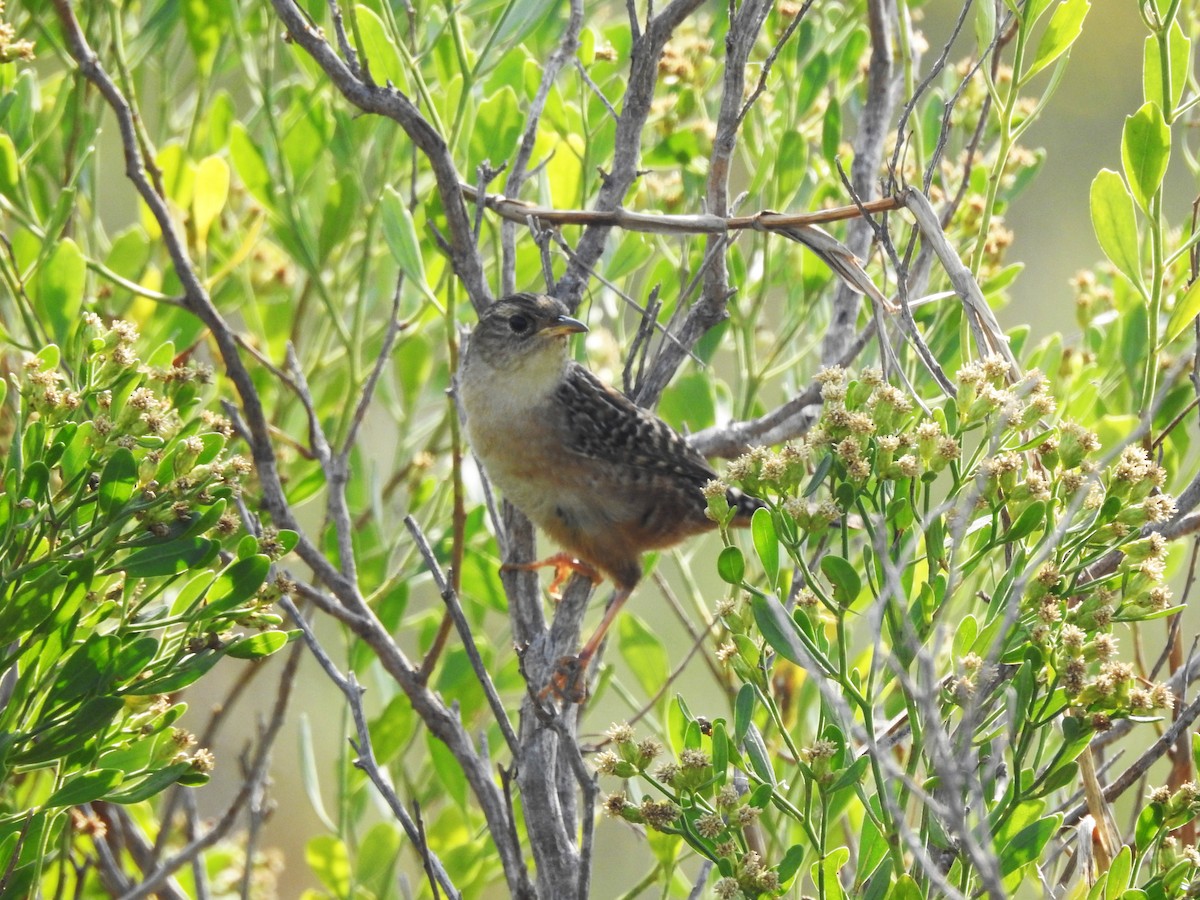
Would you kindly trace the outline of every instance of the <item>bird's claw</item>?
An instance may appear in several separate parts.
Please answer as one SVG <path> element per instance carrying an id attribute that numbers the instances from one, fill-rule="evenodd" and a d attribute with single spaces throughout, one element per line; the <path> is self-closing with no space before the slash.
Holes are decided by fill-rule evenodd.
<path id="1" fill-rule="evenodd" d="M 554 567 L 555 574 L 548 588 L 549 595 L 555 600 L 561 599 L 561 587 L 571 574 L 577 573 L 589 579 L 595 584 L 601 581 L 602 577 L 593 566 L 565 553 L 559 553 L 547 558 L 526 563 L 506 562 L 500 567 L 504 571 L 532 571 L 544 567 Z"/>
<path id="2" fill-rule="evenodd" d="M 537 696 L 539 701 L 544 700 L 551 695 L 567 703 L 581 704 L 587 700 L 589 695 L 586 678 L 589 659 L 578 656 L 563 656 L 556 663 L 549 680 Z"/>

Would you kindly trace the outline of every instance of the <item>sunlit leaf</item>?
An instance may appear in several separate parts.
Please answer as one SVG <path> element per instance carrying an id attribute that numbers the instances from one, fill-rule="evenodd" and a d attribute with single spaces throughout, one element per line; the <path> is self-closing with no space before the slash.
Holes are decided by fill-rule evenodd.
<path id="1" fill-rule="evenodd" d="M 1113 265 L 1140 290 L 1142 284 L 1138 232 L 1132 195 L 1119 174 L 1109 169 L 1102 169 L 1093 180 L 1090 191 L 1090 208 L 1093 227 L 1101 248 Z"/>
<path id="2" fill-rule="evenodd" d="M 1090 8 L 1090 0 L 1063 0 L 1055 10 L 1040 40 L 1033 62 L 1022 77 L 1022 83 L 1052 63 L 1069 49 L 1082 32 L 1083 22 Z"/>
<path id="3" fill-rule="evenodd" d="M 1123 130 L 1121 150 L 1123 166 L 1128 183 L 1139 206 L 1149 214 L 1151 200 L 1160 187 L 1167 168 L 1170 154 L 1171 134 L 1159 107 L 1153 103 L 1146 103 L 1135 113 L 1126 118 Z"/>
<path id="4" fill-rule="evenodd" d="M 51 807 L 75 806 L 99 799 L 122 782 L 125 774 L 119 769 L 103 768 L 91 771 L 86 771 L 73 777 L 46 800 L 46 806 Z"/>
<path id="5" fill-rule="evenodd" d="M 362 41 L 363 62 L 369 67 L 371 76 L 379 85 L 389 81 L 403 92 L 409 91 L 405 68 L 400 52 L 393 42 L 381 17 L 366 5 L 360 3 L 353 7 L 358 32 Z"/>
<path id="6" fill-rule="evenodd" d="M 352 874 L 349 853 L 344 843 L 334 835 L 318 835 L 308 841 L 305 847 L 305 858 L 309 866 L 325 887 L 338 897 L 349 897 Z"/>
<path id="7" fill-rule="evenodd" d="M 230 172 L 228 164 L 221 156 L 208 156 L 197 165 L 192 204 L 192 214 L 197 242 L 202 249 L 206 244 L 209 230 L 226 203 L 230 181 Z"/>
<path id="8" fill-rule="evenodd" d="M 1200 277 L 1189 285 L 1183 295 L 1177 299 L 1163 334 L 1161 347 L 1180 336 L 1183 332 L 1200 314 Z"/>
<path id="9" fill-rule="evenodd" d="M 263 659 L 273 654 L 286 645 L 289 640 L 289 632 L 277 631 L 267 631 L 261 633 L 247 636 L 232 642 L 227 649 L 227 655 L 234 658 L 253 660 Z"/>
<path id="10" fill-rule="evenodd" d="M 0 193 L 13 200 L 18 199 L 18 194 L 20 178 L 20 170 L 15 146 L 11 137 L 6 133 L 0 132 Z"/>

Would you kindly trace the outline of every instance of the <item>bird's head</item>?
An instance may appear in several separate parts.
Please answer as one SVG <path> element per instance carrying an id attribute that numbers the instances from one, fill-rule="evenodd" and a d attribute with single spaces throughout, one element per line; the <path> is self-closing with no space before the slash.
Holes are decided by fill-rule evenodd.
<path id="1" fill-rule="evenodd" d="M 493 304 L 482 316 L 471 337 L 469 355 L 492 369 L 510 371 L 527 368 L 532 364 L 536 369 L 550 364 L 561 367 L 567 356 L 566 338 L 571 334 L 587 332 L 587 326 L 568 315 L 568 308 L 558 300 L 545 295 L 518 293 L 506 297 Z"/>

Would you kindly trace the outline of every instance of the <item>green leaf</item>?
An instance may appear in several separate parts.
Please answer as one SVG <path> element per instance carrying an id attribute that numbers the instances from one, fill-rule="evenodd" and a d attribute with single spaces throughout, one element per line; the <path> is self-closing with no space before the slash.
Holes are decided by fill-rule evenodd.
<path id="1" fill-rule="evenodd" d="M 832 167 L 835 163 L 841 147 L 842 127 L 842 118 L 841 107 L 835 95 L 831 95 L 829 99 L 824 116 L 822 128 L 822 155 Z"/>
<path id="2" fill-rule="evenodd" d="M 401 849 L 402 842 L 397 828 L 389 822 L 379 822 L 374 825 L 362 840 L 356 857 L 356 877 L 358 882 L 372 890 L 377 897 L 391 896 L 390 883 L 397 864 Z"/>
<path id="3" fill-rule="evenodd" d="M 451 797 L 461 810 L 466 808 L 468 797 L 468 787 L 465 775 L 450 749 L 440 740 L 427 731 L 427 747 L 439 787 Z"/>
<path id="4" fill-rule="evenodd" d="M 1119 900 L 1129 888 L 1132 871 L 1132 851 L 1128 845 L 1123 845 L 1110 865 L 1107 882 L 1105 888 L 1105 900 Z"/>
<path id="5" fill-rule="evenodd" d="M 386 26 L 380 16 L 364 4 L 356 4 L 354 10 L 358 34 L 362 42 L 360 49 L 363 55 L 363 62 L 369 66 L 371 77 L 379 84 L 389 81 L 404 93 L 408 93 L 407 75 L 400 52 L 389 36 Z"/>
<path id="6" fill-rule="evenodd" d="M 1126 177 L 1139 206 L 1149 214 L 1151 200 L 1159 189 L 1165 175 L 1170 155 L 1171 133 L 1159 107 L 1155 103 L 1148 102 L 1132 115 L 1126 117 L 1122 137 L 1122 162 Z"/>
<path id="7" fill-rule="evenodd" d="M 206 616 L 213 617 L 237 608 L 250 600 L 262 585 L 270 570 L 271 559 L 261 553 L 253 556 L 234 561 L 220 574 L 207 595 Z"/>
<path id="8" fill-rule="evenodd" d="M 718 557 L 717 565 L 718 573 L 722 580 L 729 584 L 741 585 L 745 571 L 745 564 L 743 555 L 739 547 L 729 546 L 723 549 Z"/>
<path id="9" fill-rule="evenodd" d="M 780 882 L 785 885 L 792 879 L 800 867 L 808 853 L 807 847 L 802 844 L 795 844 L 790 847 L 780 862 L 777 870 Z"/>
<path id="10" fill-rule="evenodd" d="M 776 598 L 756 594 L 751 596 L 751 606 L 755 621 L 764 639 L 770 647 L 790 662 L 804 667 L 806 663 L 813 655 L 805 646 L 799 635 L 799 628 Z"/>
<path id="11" fill-rule="evenodd" d="M 825 890 L 822 896 L 828 900 L 842 900 L 846 895 L 842 888 L 838 875 L 839 870 L 849 861 L 850 855 L 849 850 L 845 847 L 837 847 L 829 852 L 824 858 L 815 862 L 811 868 L 811 876 L 815 884 L 819 879 L 818 868 L 823 874 L 823 882 Z"/>
<path id="12" fill-rule="evenodd" d="M 760 562 L 773 589 L 778 585 L 780 563 L 779 544 L 771 511 L 765 508 L 759 508 L 754 512 L 751 522 L 752 539 Z"/>
<path id="13" fill-rule="evenodd" d="M 997 30 L 996 11 L 995 4 L 987 3 L 980 3 L 975 8 L 974 28 L 976 43 L 976 48 L 980 56 L 988 52 L 995 38 Z"/>
<path id="14" fill-rule="evenodd" d="M 832 585 L 834 598 L 842 607 L 847 606 L 856 599 L 861 589 L 861 579 L 851 563 L 841 557 L 830 554 L 822 558 L 820 566 L 822 572 Z"/>
<path id="15" fill-rule="evenodd" d="M 1170 96 L 1164 96 L 1164 85 L 1161 54 L 1157 37 L 1152 35 L 1145 39 L 1143 47 L 1143 89 L 1145 102 L 1156 104 L 1172 118 L 1180 103 L 1190 69 L 1191 45 L 1176 17 L 1169 26 L 1167 37 L 1168 70 Z"/>
<path id="16" fill-rule="evenodd" d="M 841 771 L 831 783 L 823 788 L 826 794 L 831 795 L 842 789 L 860 782 L 870 763 L 869 756 L 863 755 Z"/>
<path id="17" fill-rule="evenodd" d="M 1045 503 L 1041 501 L 1034 501 L 1024 510 L 1010 529 L 1001 536 L 1001 543 L 1010 543 L 1023 539 L 1037 529 L 1045 525 Z"/>
<path id="18" fill-rule="evenodd" d="M 82 744 L 109 726 L 125 706 L 121 698 L 112 696 L 98 696 L 90 699 L 61 726 L 44 735 L 39 743 L 22 752 L 13 755 L 12 762 L 19 764 L 34 765 L 50 761 L 78 750 Z M 81 692 L 76 684 L 74 692 L 76 696 Z"/>
<path id="19" fill-rule="evenodd" d="M 1040 859 L 1047 844 L 1061 825 L 1063 816 L 1059 814 L 1039 819 L 1021 830 L 1011 840 L 1004 843 L 1003 847 L 997 847 L 997 853 L 1002 877 L 1015 872 L 1023 866 Z"/>
<path id="20" fill-rule="evenodd" d="M 1090 191 L 1090 209 L 1093 227 L 1101 249 L 1113 264 L 1144 296 L 1145 292 L 1142 284 L 1138 237 L 1133 198 L 1120 175 L 1111 169 L 1102 169 L 1093 180 Z"/>
<path id="21" fill-rule="evenodd" d="M 1155 803 L 1149 803 L 1140 811 L 1135 828 L 1135 844 L 1140 854 L 1145 851 L 1160 833 L 1165 823 L 1165 817 L 1162 805 Z M 1197 737 L 1197 733 L 1193 733 L 1193 740 Z"/>
<path id="22" fill-rule="evenodd" d="M 888 895 L 888 900 L 924 900 L 925 896 L 921 891 L 913 878 L 906 873 L 902 873 L 898 878 L 890 893 Z"/>
<path id="23" fill-rule="evenodd" d="M 217 542 L 199 537 L 191 537 L 140 549 L 132 553 L 116 568 L 124 570 L 130 578 L 143 578 L 174 574 L 190 569 L 201 567 L 214 559 L 221 547 Z"/>
<path id="24" fill-rule="evenodd" d="M 643 266 L 653 253 L 653 247 L 644 235 L 633 232 L 627 232 L 622 238 L 606 264 L 605 275 L 609 280 L 618 280 Z"/>
<path id="25" fill-rule="evenodd" d="M 785 131 L 780 140 L 773 167 L 763 169 L 763 178 L 770 181 L 772 189 L 776 192 L 777 202 L 782 207 L 788 204 L 804 179 L 808 170 L 808 139 L 798 131 Z"/>
<path id="26" fill-rule="evenodd" d="M 300 632 L 268 631 L 261 633 L 247 636 L 234 641 L 228 647 L 226 652 L 229 657 L 251 660 L 256 660 L 268 657 L 283 647 L 289 642 L 290 636 Z"/>
<path id="27" fill-rule="evenodd" d="M 202 160 L 197 166 L 192 204 L 192 216 L 197 241 L 202 249 L 206 245 L 208 232 L 227 201 L 230 182 L 230 171 L 228 163 L 220 156 L 209 156 Z"/>
<path id="28" fill-rule="evenodd" d="M 305 857 L 308 864 L 321 883 L 337 897 L 349 897 L 351 893 L 352 875 L 349 853 L 344 842 L 333 835 L 319 835 L 310 840 L 305 847 Z M 362 11 L 361 5 L 357 10 Z"/>
<path id="29" fill-rule="evenodd" d="M 717 401 L 712 378 L 705 372 L 698 371 L 685 374 L 677 379 L 664 391 L 658 409 L 658 415 L 680 432 L 698 431 L 716 424 Z"/>
<path id="30" fill-rule="evenodd" d="M 346 237 L 344 224 L 359 213 L 361 198 L 356 178 L 349 175 L 344 175 L 329 187 L 318 233 L 318 254 L 321 261 L 325 261 L 335 246 Z"/>
<path id="31" fill-rule="evenodd" d="M 228 35 L 232 24 L 226 3 L 215 0 L 186 0 L 182 4 L 183 19 L 186 25 L 188 42 L 195 56 L 196 67 L 199 74 L 206 77 L 210 74 L 220 45 L 223 34 Z"/>
<path id="32" fill-rule="evenodd" d="M 661 640 L 640 618 L 631 613 L 625 613 L 618 620 L 618 645 L 622 658 L 626 661 L 647 697 L 653 697 L 666 682 L 670 671 L 669 656 Z"/>
<path id="33" fill-rule="evenodd" d="M 136 487 L 138 474 L 136 462 L 130 450 L 120 446 L 107 461 L 102 471 L 98 491 L 98 508 L 101 516 L 108 518 L 123 507 L 131 498 Z"/>
<path id="34" fill-rule="evenodd" d="M 86 274 L 86 261 L 77 244 L 70 238 L 62 238 L 39 267 L 29 285 L 29 292 L 34 304 L 35 311 L 41 319 L 49 324 L 52 336 L 59 344 L 64 344 L 76 327 L 83 302 Z"/>
<path id="35" fill-rule="evenodd" d="M 427 294 L 428 290 L 422 256 L 413 218 L 399 193 L 390 186 L 386 186 L 380 202 L 385 240 L 394 258 L 409 281 L 418 289 Z M 359 6 L 360 12 L 366 8 Z"/>
<path id="36" fill-rule="evenodd" d="M 47 799 L 45 805 L 49 807 L 67 807 L 91 802 L 104 796 L 123 781 L 125 775 L 120 769 L 105 768 L 84 772 L 71 778 Z"/>
<path id="37" fill-rule="evenodd" d="M 510 85 L 504 85 L 479 105 L 470 140 L 471 171 L 486 160 L 495 168 L 514 157 L 524 120 L 516 92 Z"/>
<path id="38" fill-rule="evenodd" d="M 1200 314 L 1200 277 L 1189 285 L 1183 295 L 1176 300 L 1163 334 L 1162 341 L 1159 349 L 1178 337 Z"/>
<path id="39" fill-rule="evenodd" d="M 12 138 L 6 133 L 0 132 L 0 193 L 12 200 L 19 200 L 20 169 L 18 157 Z"/>
<path id="40" fill-rule="evenodd" d="M 243 124 L 236 120 L 231 128 L 229 148 L 234 168 L 243 184 L 253 197 L 267 209 L 273 209 L 275 205 L 274 189 L 270 172 L 263 154 Z"/>
<path id="41" fill-rule="evenodd" d="M 1082 32 L 1083 22 L 1090 8 L 1090 0 L 1064 0 L 1055 10 L 1039 43 L 1033 62 L 1021 79 L 1022 84 L 1026 83 L 1031 77 L 1049 65 L 1069 49 Z"/>
<path id="42" fill-rule="evenodd" d="M 1023 27 L 1028 28 L 1032 28 L 1037 22 L 1051 4 L 1052 0 L 1028 0 L 1020 11 Z"/>
<path id="43" fill-rule="evenodd" d="M 157 770 L 142 778 L 124 783 L 122 790 L 107 795 L 104 799 L 110 802 L 122 804 L 130 804 L 139 803 L 156 795 L 176 783 L 192 769 L 189 762 L 178 762 Z"/>
<path id="44" fill-rule="evenodd" d="M 415 716 L 411 702 L 404 693 L 397 693 L 387 704 L 376 718 L 371 721 L 369 725 L 373 748 L 379 765 L 388 764 L 413 736 Z"/>
<path id="45" fill-rule="evenodd" d="M 756 704 L 756 697 L 753 685 L 745 682 L 739 690 L 735 700 L 734 713 L 734 739 L 735 745 L 741 745 L 752 721 L 753 714 Z"/>
<path id="46" fill-rule="evenodd" d="M 162 693 L 172 693 L 192 684 L 212 668 L 224 654 L 216 650 L 204 650 L 189 656 L 163 673 L 145 680 L 137 682 L 123 692 L 133 696 L 144 696 Z"/>
<path id="47" fill-rule="evenodd" d="M 776 781 L 769 755 L 761 734 L 752 722 L 748 728 L 743 747 L 755 773 L 762 782 L 768 785 L 775 785 Z"/>

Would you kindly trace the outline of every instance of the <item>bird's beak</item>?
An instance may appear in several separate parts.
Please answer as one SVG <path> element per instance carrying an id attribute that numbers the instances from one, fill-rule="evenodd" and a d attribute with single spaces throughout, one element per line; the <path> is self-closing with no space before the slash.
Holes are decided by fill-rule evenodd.
<path id="1" fill-rule="evenodd" d="M 579 320 L 566 316 L 558 316 L 551 324 L 544 328 L 542 333 L 547 336 L 555 336 L 566 335 L 574 333 L 583 333 L 589 330 L 587 326 Z"/>

